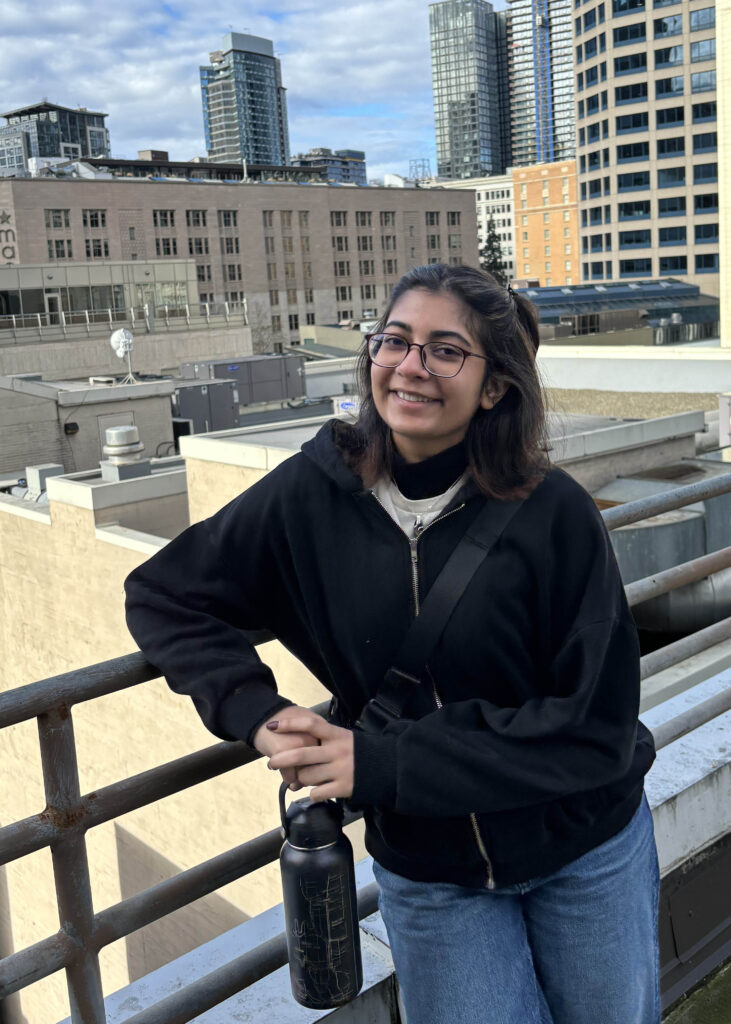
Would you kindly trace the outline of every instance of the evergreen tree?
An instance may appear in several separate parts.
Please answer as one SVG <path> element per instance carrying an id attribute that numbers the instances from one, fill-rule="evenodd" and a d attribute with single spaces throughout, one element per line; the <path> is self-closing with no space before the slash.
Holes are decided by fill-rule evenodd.
<path id="1" fill-rule="evenodd" d="M 491 215 L 487 227 L 487 233 L 485 241 L 479 252 L 480 261 L 482 269 L 493 275 L 498 282 L 504 286 L 507 284 L 507 275 L 504 267 L 503 256 L 500 239 L 497 232 Z"/>

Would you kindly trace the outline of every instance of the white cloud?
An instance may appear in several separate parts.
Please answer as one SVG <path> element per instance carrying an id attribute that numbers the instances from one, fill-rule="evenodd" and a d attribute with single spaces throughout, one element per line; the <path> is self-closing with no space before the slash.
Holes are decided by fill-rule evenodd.
<path id="1" fill-rule="evenodd" d="M 430 157 L 435 170 L 427 0 L 362 0 L 346 4 L 332 0 L 279 0 L 268 10 L 260 3 L 233 4 L 210 0 L 204 6 L 192 0 L 127 0 L 125 4 L 64 2 L 52 6 L 36 0 L 3 0 L 4 57 L 0 71 L 0 94 L 7 110 L 46 98 L 54 102 L 106 111 L 114 156 L 133 157 L 140 148 L 167 148 L 174 159 L 205 154 L 198 70 L 228 31 L 245 31 L 271 38 L 282 62 L 283 82 L 287 89 L 291 149 L 294 154 L 314 146 L 365 149 L 370 177 L 391 170 L 407 173 L 409 157 Z"/>

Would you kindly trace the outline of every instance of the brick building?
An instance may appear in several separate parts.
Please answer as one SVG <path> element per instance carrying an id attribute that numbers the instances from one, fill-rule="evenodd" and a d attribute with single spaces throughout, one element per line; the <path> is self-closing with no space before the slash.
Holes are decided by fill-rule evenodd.
<path id="1" fill-rule="evenodd" d="M 542 286 L 578 284 L 580 277 L 579 235 L 577 191 L 576 160 L 513 168 L 515 278 L 538 280 Z"/>

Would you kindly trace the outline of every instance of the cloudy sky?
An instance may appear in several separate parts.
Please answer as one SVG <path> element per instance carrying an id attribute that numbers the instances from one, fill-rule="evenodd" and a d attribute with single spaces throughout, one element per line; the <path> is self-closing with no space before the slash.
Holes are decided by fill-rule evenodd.
<path id="1" fill-rule="evenodd" d="M 167 149 L 174 160 L 205 154 L 198 69 L 230 30 L 271 38 L 282 63 L 283 82 L 287 89 L 291 152 L 296 154 L 316 145 L 366 150 L 369 178 L 391 171 L 407 174 L 410 158 L 430 158 L 432 172 L 436 172 L 431 86 L 427 0 L 280 0 L 236 3 L 219 0 L 126 0 L 122 3 L 82 0 L 2 0 L 3 59 L 0 63 L 0 100 L 3 112 L 44 98 L 68 106 L 83 106 L 107 112 L 113 156 L 134 158 L 138 149 Z"/>

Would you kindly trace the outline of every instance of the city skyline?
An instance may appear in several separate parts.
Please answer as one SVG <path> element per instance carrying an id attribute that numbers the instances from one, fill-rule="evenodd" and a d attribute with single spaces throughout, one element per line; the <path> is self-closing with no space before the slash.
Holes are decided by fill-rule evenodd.
<path id="1" fill-rule="evenodd" d="M 366 0 L 344 8 L 330 0 L 316 4 L 301 0 L 278 0 L 274 10 L 263 10 L 259 3 L 232 4 L 214 0 L 203 8 L 187 0 L 148 4 L 134 0 L 95 22 L 88 19 L 88 8 L 76 1 L 54 9 L 35 1 L 6 0 L 4 18 L 5 51 L 0 76 L 0 93 L 6 110 L 47 99 L 57 104 L 107 110 L 113 156 L 134 159 L 138 149 L 163 149 L 181 161 L 206 154 L 201 111 L 199 69 L 227 32 L 245 32 L 274 40 L 274 53 L 280 58 L 287 95 L 291 152 L 303 152 L 314 146 L 364 149 L 370 177 L 377 178 L 390 171 L 407 175 L 409 159 L 429 158 L 436 174 L 436 162 L 429 38 L 429 0 Z"/>

